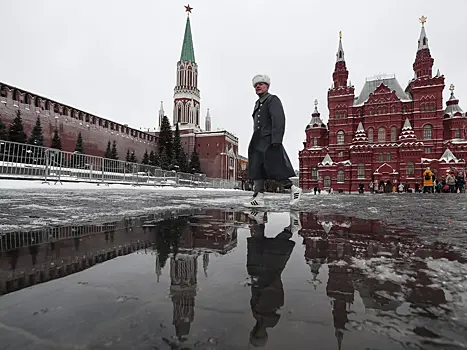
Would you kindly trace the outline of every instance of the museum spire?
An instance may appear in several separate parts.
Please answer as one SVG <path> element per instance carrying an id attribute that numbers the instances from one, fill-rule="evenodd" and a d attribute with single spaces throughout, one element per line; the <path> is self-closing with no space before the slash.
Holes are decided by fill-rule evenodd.
<path id="1" fill-rule="evenodd" d="M 430 50 L 428 44 L 428 39 L 425 28 L 425 24 L 427 20 L 427 17 L 423 16 L 419 19 L 421 23 L 421 29 L 415 61 L 413 65 L 413 69 L 415 73 L 415 79 L 425 78 L 432 78 L 432 72 L 434 60 L 431 56 Z"/>
<path id="2" fill-rule="evenodd" d="M 340 62 L 341 61 L 345 62 L 344 53 L 342 42 L 342 31 L 340 31 L 339 34 L 339 43 L 338 50 L 336 54 L 336 62 Z"/>
<path id="3" fill-rule="evenodd" d="M 335 69 L 333 75 L 333 84 L 334 82 L 333 88 L 336 89 L 344 88 L 348 86 L 348 77 L 349 73 L 346 67 L 346 64 L 344 56 L 344 52 L 342 44 L 342 32 L 339 32 L 339 43 L 338 50 L 336 54 L 336 58 Z"/>

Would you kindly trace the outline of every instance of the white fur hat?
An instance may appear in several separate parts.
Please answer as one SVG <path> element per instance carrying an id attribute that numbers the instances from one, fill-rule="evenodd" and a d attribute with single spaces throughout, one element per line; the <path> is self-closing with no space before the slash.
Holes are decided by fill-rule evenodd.
<path id="1" fill-rule="evenodd" d="M 260 83 L 264 83 L 270 86 L 270 77 L 264 74 L 259 74 L 255 76 L 254 76 L 252 80 L 253 86 L 254 88 L 256 84 Z"/>

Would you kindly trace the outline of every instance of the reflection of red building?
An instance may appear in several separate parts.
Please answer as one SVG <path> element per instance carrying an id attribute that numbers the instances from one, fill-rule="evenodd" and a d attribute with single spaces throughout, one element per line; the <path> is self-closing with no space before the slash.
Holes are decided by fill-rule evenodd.
<path id="1" fill-rule="evenodd" d="M 451 96 L 443 109 L 444 76 L 438 71 L 434 76 L 433 71 L 433 62 L 424 25 L 425 18 L 422 18 L 422 27 L 415 59 L 413 66 L 414 76 L 404 91 L 394 76 L 380 76 L 366 80 L 360 94 L 355 95 L 355 88 L 349 81 L 342 41 L 339 41 L 332 86 L 328 91 L 329 120 L 327 126 L 322 120 L 316 107 L 306 128 L 306 137 L 303 150 L 299 152 L 300 166 L 300 186 L 305 189 L 311 189 L 316 186 L 345 191 L 357 191 L 359 183 L 367 185 L 372 181 L 378 184 L 389 183 L 386 189 L 391 190 L 393 185 L 401 182 L 410 184 L 413 189 L 415 183 L 421 183 L 423 170 L 428 166 L 443 174 L 451 165 L 463 162 L 467 155 L 467 116 L 459 106 L 454 94 L 454 87 L 451 85 Z"/>
<path id="2" fill-rule="evenodd" d="M 328 264 L 328 278 L 325 291 L 331 300 L 336 339 L 341 349 L 351 305 L 354 299 L 354 293 L 357 292 L 366 308 L 393 312 L 406 300 L 413 305 L 414 312 L 447 303 L 443 290 L 435 285 L 427 273 L 427 265 L 423 258 L 430 257 L 436 259 L 445 258 L 451 260 L 464 261 L 460 256 L 439 244 L 433 245 L 425 245 L 420 242 L 415 234 L 399 229 L 388 229 L 381 221 L 360 219 L 339 215 L 322 217 L 309 213 L 301 213 L 302 229 L 299 234 L 304 238 L 306 260 L 314 277 L 312 282 L 316 287 L 320 282 L 320 271 L 323 264 Z M 389 259 L 395 275 L 403 276 L 410 273 L 410 278 L 396 282 L 390 279 L 380 279 L 361 268 L 372 266 L 371 259 L 375 259 L 376 265 L 382 259 Z M 353 258 L 363 262 L 357 265 Z"/>

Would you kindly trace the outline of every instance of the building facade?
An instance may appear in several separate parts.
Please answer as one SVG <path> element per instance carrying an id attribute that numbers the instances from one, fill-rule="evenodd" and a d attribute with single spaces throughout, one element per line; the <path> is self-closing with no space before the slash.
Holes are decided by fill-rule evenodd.
<path id="1" fill-rule="evenodd" d="M 360 93 L 356 96 L 354 87 L 348 80 L 349 72 L 346 65 L 341 34 L 338 47 L 332 85 L 328 92 L 329 119 L 327 125 L 323 122 L 317 107 L 317 100 L 310 122 L 305 128 L 306 138 L 303 149 L 299 152 L 300 170 L 300 186 L 305 189 L 321 188 L 344 192 L 356 192 L 361 182 L 367 187 L 371 181 L 378 187 L 383 186 L 387 192 L 399 183 L 408 184 L 413 188 L 416 183 L 421 184 L 423 171 L 429 166 L 440 177 L 453 166 L 464 167 L 467 154 L 467 116 L 459 106 L 459 101 L 454 95 L 454 86 L 450 85 L 451 95 L 444 108 L 443 103 L 443 92 L 445 85 L 445 77 L 438 71 L 433 75 L 434 60 L 429 48 L 425 27 L 426 17 L 420 19 L 422 26 L 415 59 L 413 65 L 414 77 L 409 82 L 406 88 L 402 89 L 395 76 L 379 76 L 367 79 Z"/>
<path id="2" fill-rule="evenodd" d="M 72 152 L 74 151 L 79 132 L 83 139 L 83 147 L 86 154 L 103 157 L 109 141 L 116 141 L 120 159 L 124 158 L 127 151 L 133 152 L 140 161 L 145 151 L 155 150 L 156 140 L 154 134 L 130 127 L 126 124 L 120 124 L 104 118 L 96 116 L 73 107 L 52 100 L 13 86 L 0 82 L 0 120 L 8 127 L 16 116 L 17 111 L 20 111 L 26 133 L 29 136 L 39 116 L 43 132 L 45 146 L 50 147 L 54 131 L 56 127 L 61 138 L 62 150 Z"/>

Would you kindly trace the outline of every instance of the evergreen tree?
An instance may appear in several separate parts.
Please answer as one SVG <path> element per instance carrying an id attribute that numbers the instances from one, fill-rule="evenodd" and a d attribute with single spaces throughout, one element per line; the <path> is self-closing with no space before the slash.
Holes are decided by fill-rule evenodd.
<path id="1" fill-rule="evenodd" d="M 195 146 L 191 156 L 190 165 L 190 173 L 201 173 L 201 169 L 199 155 L 196 150 L 196 148 Z"/>
<path id="2" fill-rule="evenodd" d="M 111 154 L 111 142 L 109 139 L 107 146 L 104 156 L 104 158 L 107 158 L 112 159 Z"/>
<path id="3" fill-rule="evenodd" d="M 0 140 L 7 140 L 7 130 L 5 125 L 0 119 Z"/>
<path id="4" fill-rule="evenodd" d="M 9 141 L 20 143 L 26 143 L 27 141 L 27 136 L 25 132 L 20 110 L 17 110 L 16 115 L 16 116 L 10 126 L 8 134 Z"/>
<path id="5" fill-rule="evenodd" d="M 131 152 L 130 158 L 130 162 L 133 163 L 137 163 L 137 159 L 135 153 L 133 152 L 135 151 Z"/>
<path id="6" fill-rule="evenodd" d="M 159 160 L 158 155 L 152 149 L 149 155 L 149 164 L 153 166 L 159 166 Z"/>
<path id="7" fill-rule="evenodd" d="M 168 159 L 167 153 L 165 149 L 163 149 L 161 154 L 160 155 L 160 167 L 165 170 L 169 170 L 170 164 L 169 157 Z"/>
<path id="8" fill-rule="evenodd" d="M 74 151 L 79 153 L 84 154 L 83 143 L 83 141 L 82 137 L 81 132 L 79 132 L 76 143 L 75 149 Z"/>
<path id="9" fill-rule="evenodd" d="M 149 164 L 149 156 L 147 150 L 146 150 L 143 156 L 142 162 L 140 163 L 147 165 Z"/>
<path id="10" fill-rule="evenodd" d="M 51 143 L 51 148 L 57 149 L 60 150 L 62 149 L 61 140 L 57 127 L 56 129 L 55 127 L 53 137 Z"/>
<path id="11" fill-rule="evenodd" d="M 29 144 L 37 146 L 44 146 L 44 138 L 42 129 L 39 116 L 37 117 L 35 125 L 31 133 L 30 137 L 28 141 Z M 43 149 L 34 147 L 32 150 L 32 159 L 28 159 L 28 164 L 29 162 L 37 164 L 43 164 L 43 160 L 44 154 Z"/>
<path id="12" fill-rule="evenodd" d="M 74 149 L 75 154 L 73 154 L 71 163 L 72 167 L 76 167 L 81 168 L 84 166 L 85 161 L 84 157 L 83 142 L 81 132 L 79 132 L 76 143 L 75 150 Z"/>
<path id="13" fill-rule="evenodd" d="M 112 148 L 110 154 L 110 158 L 113 159 L 117 160 L 119 159 L 117 149 L 117 144 L 115 140 L 112 143 Z"/>
<path id="14" fill-rule="evenodd" d="M 110 171 L 111 169 L 111 162 L 107 159 L 111 159 L 111 144 L 110 139 L 107 144 L 106 150 L 104 156 L 105 159 L 103 160 L 104 164 L 104 171 Z"/>
<path id="15" fill-rule="evenodd" d="M 35 126 L 34 127 L 31 133 L 28 143 L 32 145 L 40 146 L 44 146 L 44 138 L 42 129 L 40 119 L 41 118 L 37 117 Z"/>
<path id="16" fill-rule="evenodd" d="M 184 151 L 182 147 L 179 163 L 179 168 L 181 172 L 189 173 L 190 172 L 189 165 L 186 153 Z"/>
<path id="17" fill-rule="evenodd" d="M 167 117 L 168 116 L 164 116 L 162 120 L 159 135 L 158 144 L 158 148 L 159 154 L 162 158 L 163 151 L 165 151 L 165 156 L 169 167 L 172 162 L 173 158 L 173 134 L 171 128 L 170 123 Z"/>
<path id="18" fill-rule="evenodd" d="M 128 148 L 127 150 L 126 159 L 125 157 L 126 162 L 130 162 L 130 151 Z"/>
<path id="19" fill-rule="evenodd" d="M 181 158 L 183 151 L 178 123 L 176 123 L 176 127 L 174 132 L 173 145 L 173 165 L 179 167 L 177 168 L 181 170 Z"/>

